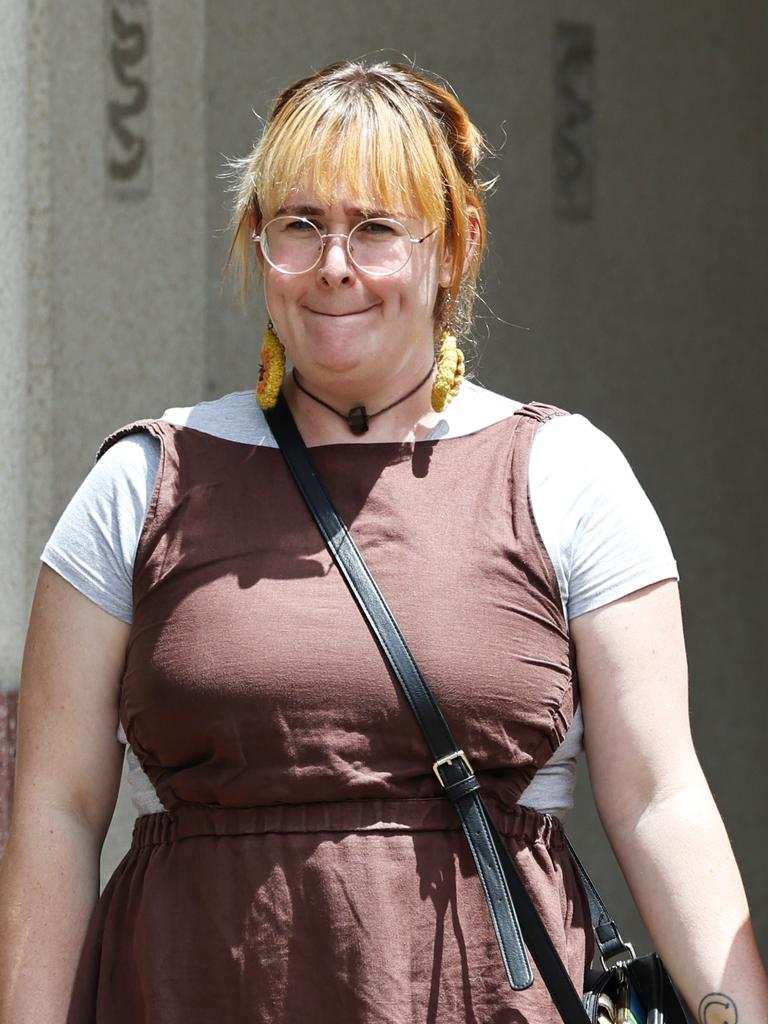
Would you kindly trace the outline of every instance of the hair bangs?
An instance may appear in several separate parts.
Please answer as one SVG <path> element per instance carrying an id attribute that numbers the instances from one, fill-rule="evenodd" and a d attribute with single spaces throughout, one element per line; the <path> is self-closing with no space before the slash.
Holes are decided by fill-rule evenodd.
<path id="1" fill-rule="evenodd" d="M 394 215 L 421 216 L 442 231 L 446 219 L 441 169 L 426 127 L 411 111 L 397 110 L 378 95 L 358 95 L 348 96 L 318 96 L 298 107 L 273 128 L 272 138 L 266 140 L 259 164 L 255 169 L 255 185 L 262 217 L 270 217 L 285 204 L 292 190 L 297 189 L 310 193 L 320 204 L 330 206 L 341 199 L 366 211 L 386 210 Z"/>

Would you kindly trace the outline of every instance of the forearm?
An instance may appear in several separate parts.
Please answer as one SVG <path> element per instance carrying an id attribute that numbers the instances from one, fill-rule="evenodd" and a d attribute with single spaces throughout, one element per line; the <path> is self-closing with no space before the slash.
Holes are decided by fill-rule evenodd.
<path id="1" fill-rule="evenodd" d="M 60 809 L 50 809 L 33 821 L 16 820 L 0 866 L 0 1024 L 65 1024 L 72 985 L 84 936 L 98 891 L 98 864 L 100 841 L 82 820 Z"/>
<path id="2" fill-rule="evenodd" d="M 653 803 L 636 816 L 629 816 L 610 830 L 611 839 L 631 890 L 655 946 L 697 1021 L 707 1024 L 735 1021 L 757 1024 L 768 1022 L 768 983 L 755 940 L 744 889 L 723 824 L 703 776 L 688 787 Z M 714 993 L 724 993 L 724 1000 L 713 996 L 707 1012 L 701 1002 Z M 726 1001 L 735 1005 L 737 1016 L 717 1005 Z"/>

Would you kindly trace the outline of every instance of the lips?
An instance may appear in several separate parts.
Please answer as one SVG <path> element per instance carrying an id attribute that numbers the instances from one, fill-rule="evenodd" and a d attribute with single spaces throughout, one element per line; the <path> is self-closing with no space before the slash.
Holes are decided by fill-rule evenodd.
<path id="1" fill-rule="evenodd" d="M 375 304 L 358 310 L 340 311 L 327 311 L 319 310 L 307 307 L 310 312 L 316 315 L 331 317 L 347 317 L 360 315 L 367 312 L 375 307 Z"/>

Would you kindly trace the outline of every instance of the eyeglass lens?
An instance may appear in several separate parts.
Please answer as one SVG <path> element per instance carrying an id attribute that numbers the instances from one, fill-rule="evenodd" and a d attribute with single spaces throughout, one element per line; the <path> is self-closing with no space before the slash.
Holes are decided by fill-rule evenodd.
<path id="1" fill-rule="evenodd" d="M 350 232 L 347 244 L 350 257 L 359 270 L 369 274 L 383 276 L 395 273 L 405 266 L 411 255 L 413 242 L 406 228 L 398 222 L 390 219 L 370 219 L 360 223 Z M 306 272 L 314 268 L 320 260 L 323 246 L 322 233 L 310 220 L 285 216 L 273 219 L 263 230 L 264 254 L 271 265 L 284 273 L 297 274 Z"/>

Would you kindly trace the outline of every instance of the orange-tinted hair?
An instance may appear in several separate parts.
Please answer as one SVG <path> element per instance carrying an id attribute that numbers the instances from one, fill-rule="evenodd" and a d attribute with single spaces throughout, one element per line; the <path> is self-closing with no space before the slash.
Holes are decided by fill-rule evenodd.
<path id="1" fill-rule="evenodd" d="M 486 245 L 486 219 L 483 193 L 494 183 L 481 181 L 477 170 L 487 148 L 482 136 L 454 95 L 422 73 L 404 65 L 382 62 L 368 67 L 358 62 L 335 63 L 288 87 L 277 98 L 261 138 L 245 158 L 231 162 L 235 201 L 232 222 L 233 235 L 227 265 L 239 264 L 243 302 L 247 297 L 252 264 L 251 233 L 283 205 L 291 189 L 297 186 L 311 190 L 324 205 L 332 205 L 341 193 L 363 209 L 383 209 L 422 217 L 437 229 L 443 246 L 449 244 L 453 258 L 450 288 L 439 291 L 435 315 L 437 325 L 448 321 L 459 334 L 469 326 L 476 282 Z M 468 269 L 464 271 L 465 257 L 469 250 Z"/>

